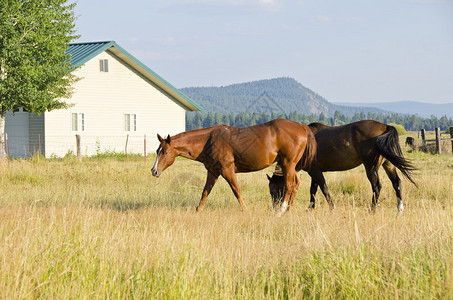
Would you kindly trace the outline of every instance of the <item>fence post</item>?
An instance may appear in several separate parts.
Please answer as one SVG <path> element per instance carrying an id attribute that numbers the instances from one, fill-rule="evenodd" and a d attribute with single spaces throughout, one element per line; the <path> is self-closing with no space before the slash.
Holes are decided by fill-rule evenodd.
<path id="1" fill-rule="evenodd" d="M 144 160 L 146 163 L 146 133 L 144 136 Z"/>
<path id="2" fill-rule="evenodd" d="M 82 160 L 81 153 L 81 136 L 78 134 L 76 134 L 75 137 L 76 137 L 76 141 L 77 155 L 78 160 L 80 161 Z"/>
<path id="3" fill-rule="evenodd" d="M 128 142 L 129 134 L 127 134 L 126 139 L 125 149 L 125 153 L 126 159 L 128 155 L 127 154 L 127 150 Z"/>
<path id="4" fill-rule="evenodd" d="M 450 129 L 450 135 L 452 147 L 452 155 L 453 153 L 453 126 L 451 126 Z"/>
<path id="5" fill-rule="evenodd" d="M 441 142 L 440 138 L 441 140 L 440 133 L 440 128 L 438 127 L 435 128 L 436 142 L 436 150 L 437 154 L 441 154 L 441 143 L 439 142 Z"/>
<path id="6" fill-rule="evenodd" d="M 425 150 L 423 151 L 426 151 L 426 140 L 425 133 L 425 129 L 421 129 L 421 135 L 422 141 L 422 145 Z"/>

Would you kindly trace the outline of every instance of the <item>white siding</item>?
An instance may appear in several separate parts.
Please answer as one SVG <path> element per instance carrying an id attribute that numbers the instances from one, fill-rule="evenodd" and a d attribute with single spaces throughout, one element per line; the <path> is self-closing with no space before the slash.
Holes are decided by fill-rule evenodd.
<path id="1" fill-rule="evenodd" d="M 70 150 L 76 153 L 75 142 L 75 133 L 71 130 L 71 112 L 85 113 L 85 131 L 76 133 L 81 135 L 82 155 L 94 155 L 98 149 L 102 152 L 109 150 L 120 152 L 124 150 L 127 134 L 129 134 L 128 153 L 143 153 L 143 138 L 146 133 L 147 140 L 147 152 L 154 152 L 158 145 L 156 134 L 167 135 L 173 135 L 185 130 L 185 109 L 156 86 L 108 51 L 106 51 L 92 59 L 75 72 L 82 79 L 76 83 L 73 97 L 67 102 L 75 104 L 69 109 L 49 112 L 45 114 L 45 128 L 46 156 L 52 155 L 63 156 Z M 124 113 L 137 113 L 137 132 L 126 132 L 124 126 Z M 99 59 L 109 59 L 109 72 L 100 71 Z"/>

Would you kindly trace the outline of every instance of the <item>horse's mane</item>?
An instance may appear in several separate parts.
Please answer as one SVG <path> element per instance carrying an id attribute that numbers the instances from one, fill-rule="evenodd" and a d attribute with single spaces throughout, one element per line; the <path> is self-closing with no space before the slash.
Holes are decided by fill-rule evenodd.
<path id="1" fill-rule="evenodd" d="M 315 134 L 320 131 L 328 128 L 330 128 L 332 127 L 321 123 L 312 123 L 308 125 L 310 129 L 311 129 L 314 134 Z"/>

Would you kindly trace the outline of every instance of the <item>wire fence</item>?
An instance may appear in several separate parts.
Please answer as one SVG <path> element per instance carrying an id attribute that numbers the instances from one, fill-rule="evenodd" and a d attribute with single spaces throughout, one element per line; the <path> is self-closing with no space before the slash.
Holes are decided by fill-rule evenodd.
<path id="1" fill-rule="evenodd" d="M 120 135 L 93 136 L 89 135 L 53 136 L 43 136 L 39 135 L 21 136 L 5 136 L 5 149 L 9 156 L 13 158 L 23 157 L 24 158 L 29 157 L 38 153 L 47 157 L 63 157 L 67 155 L 71 155 L 92 156 L 105 153 L 112 153 L 139 154 L 145 156 L 150 153 L 154 153 L 158 146 L 158 140 L 155 138 L 150 138 L 145 135 L 130 134 Z M 76 136 L 79 136 L 79 143 L 77 143 Z"/>

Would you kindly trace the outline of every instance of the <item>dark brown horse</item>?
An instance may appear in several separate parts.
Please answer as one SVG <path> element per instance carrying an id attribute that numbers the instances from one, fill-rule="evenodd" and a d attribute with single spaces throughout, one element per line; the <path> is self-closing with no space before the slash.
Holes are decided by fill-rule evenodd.
<path id="1" fill-rule="evenodd" d="M 276 161 L 278 161 L 283 173 L 285 192 L 279 214 L 287 210 L 288 202 L 295 197 L 299 182 L 296 172 L 296 168 L 301 169 L 309 166 L 316 152 L 316 143 L 313 132 L 306 125 L 282 119 L 278 119 L 255 126 L 241 128 L 228 126 L 223 124 L 211 127 L 184 132 L 164 139 L 158 134 L 159 144 L 156 160 L 151 171 L 154 176 L 159 177 L 164 170 L 172 164 L 177 156 L 182 156 L 186 158 L 202 162 L 208 171 L 206 182 L 197 211 L 201 211 L 212 188 L 220 175 L 227 181 L 243 210 L 247 209 L 241 195 L 235 173 L 250 172 L 264 169 Z"/>
<path id="2" fill-rule="evenodd" d="M 319 186 L 331 208 L 335 206 L 329 193 L 323 173 L 329 171 L 342 171 L 351 169 L 363 164 L 372 187 L 373 194 L 371 208 L 373 212 L 376 207 L 380 193 L 381 185 L 378 174 L 378 170 L 381 164 L 393 185 L 397 199 L 397 208 L 399 213 L 405 209 L 401 196 L 401 181 L 396 171 L 397 167 L 405 177 L 415 184 L 411 177 L 411 173 L 415 168 L 410 161 L 404 158 L 399 143 L 398 133 L 394 127 L 370 120 L 364 120 L 342 126 L 332 127 L 317 123 L 308 125 L 314 134 L 318 145 L 316 157 L 311 166 L 302 168 L 308 172 L 312 179 L 310 191 L 310 208 L 315 208 L 315 194 Z M 272 178 L 268 176 L 271 195 L 274 203 L 279 202 L 285 186 L 281 183 L 283 177 L 279 176 L 279 168 L 278 164 Z"/>

